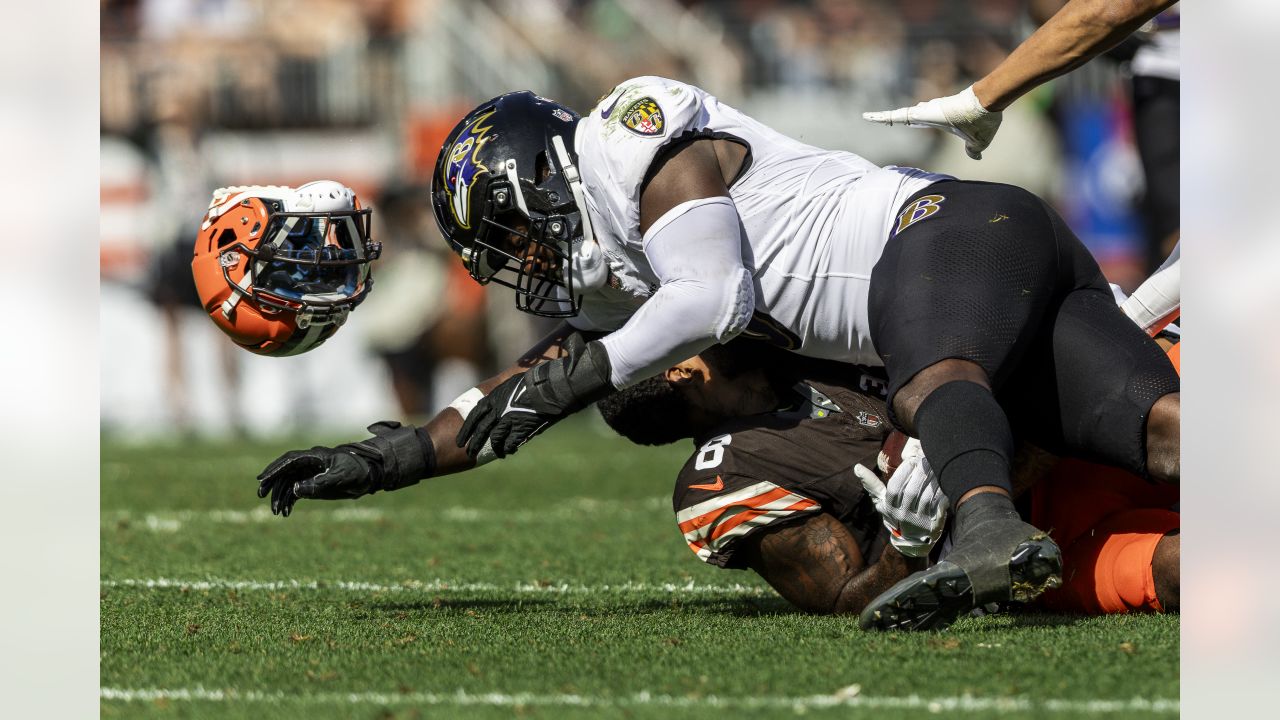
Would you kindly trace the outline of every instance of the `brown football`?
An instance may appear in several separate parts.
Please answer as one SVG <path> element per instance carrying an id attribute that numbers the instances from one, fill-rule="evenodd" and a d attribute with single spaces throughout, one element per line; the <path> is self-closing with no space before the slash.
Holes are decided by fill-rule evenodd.
<path id="1" fill-rule="evenodd" d="M 877 459 L 877 465 L 884 478 L 888 478 L 900 466 L 902 459 L 901 454 L 908 439 L 904 433 L 894 430 L 887 437 L 883 443 Z"/>

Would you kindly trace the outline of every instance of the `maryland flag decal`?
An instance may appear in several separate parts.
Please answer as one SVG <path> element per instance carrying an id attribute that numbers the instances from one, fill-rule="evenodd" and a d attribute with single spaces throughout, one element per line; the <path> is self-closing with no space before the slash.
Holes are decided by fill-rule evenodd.
<path id="1" fill-rule="evenodd" d="M 650 97 L 644 97 L 630 104 L 624 111 L 621 118 L 622 122 L 627 129 L 641 136 L 657 136 L 662 134 L 665 126 L 665 120 L 661 109 L 655 100 Z"/>

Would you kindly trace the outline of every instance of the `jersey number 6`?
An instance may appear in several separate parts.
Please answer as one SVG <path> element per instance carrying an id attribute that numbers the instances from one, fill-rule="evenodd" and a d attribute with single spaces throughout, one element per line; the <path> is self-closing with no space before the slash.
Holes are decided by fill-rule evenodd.
<path id="1" fill-rule="evenodd" d="M 731 435 L 725 434 L 711 439 L 700 448 L 695 464 L 695 469 L 704 470 L 716 467 L 722 462 L 724 447 L 731 444 Z"/>

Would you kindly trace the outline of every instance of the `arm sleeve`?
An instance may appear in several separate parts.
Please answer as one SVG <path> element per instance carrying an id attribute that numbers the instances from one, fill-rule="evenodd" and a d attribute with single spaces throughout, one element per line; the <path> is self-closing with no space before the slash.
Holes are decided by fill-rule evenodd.
<path id="1" fill-rule="evenodd" d="M 656 221 L 644 237 L 644 252 L 660 282 L 660 287 L 624 325 L 601 341 L 609 355 L 612 385 L 623 388 L 647 378 L 719 342 L 726 341 L 743 330 L 754 312 L 754 292 L 752 279 L 742 260 L 743 229 L 735 207 L 727 196 L 688 201 L 677 206 Z"/>

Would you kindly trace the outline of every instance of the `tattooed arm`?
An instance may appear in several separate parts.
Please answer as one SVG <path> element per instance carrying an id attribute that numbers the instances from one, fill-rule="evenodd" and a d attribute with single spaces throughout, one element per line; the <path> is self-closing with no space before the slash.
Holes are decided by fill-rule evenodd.
<path id="1" fill-rule="evenodd" d="M 804 522 L 758 533 L 748 539 L 744 548 L 749 567 L 754 570 L 787 600 L 807 612 L 826 614 L 858 613 L 874 598 L 910 573 L 925 568 L 926 559 L 906 558 L 887 545 L 878 562 L 868 568 L 853 535 L 831 514 L 821 513 L 810 517 Z"/>

